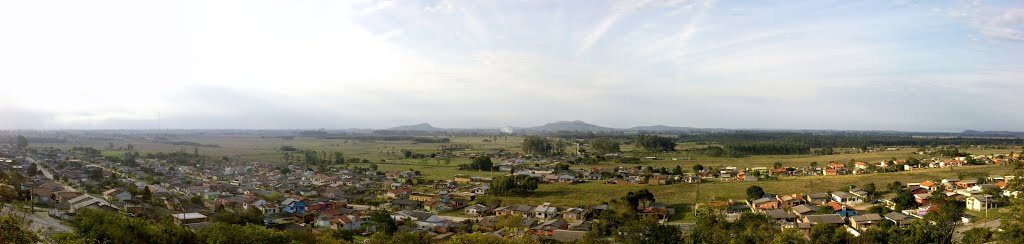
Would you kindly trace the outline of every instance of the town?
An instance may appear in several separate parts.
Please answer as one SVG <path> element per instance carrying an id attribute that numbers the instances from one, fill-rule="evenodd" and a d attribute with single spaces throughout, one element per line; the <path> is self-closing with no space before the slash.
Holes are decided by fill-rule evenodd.
<path id="1" fill-rule="evenodd" d="M 970 154 L 946 148 L 902 152 L 916 157 L 865 162 L 852 159 L 799 165 L 779 161 L 766 166 L 723 165 L 710 161 L 662 157 L 667 154 L 648 150 L 622 151 L 617 143 L 614 150 L 599 153 L 603 138 L 581 141 L 556 153 L 531 150 L 531 140 L 553 145 L 566 142 L 555 138 L 528 136 L 515 138 L 521 149 L 514 151 L 450 151 L 447 147 L 472 148 L 450 144 L 451 139 L 428 145 L 441 145 L 436 152 L 380 152 L 390 160 L 343 158 L 344 153 L 309 153 L 286 147 L 282 155 L 300 155 L 303 159 L 290 163 L 235 160 L 202 155 L 198 145 L 194 151 L 138 153 L 134 145 L 108 146 L 107 151 L 90 147 L 47 147 L 11 144 L 0 147 L 0 165 L 3 169 L 2 201 L 28 208 L 36 229 L 44 233 L 70 232 L 81 213 L 103 212 L 129 218 L 163 220 L 200 235 L 219 225 L 252 225 L 308 236 L 339 236 L 348 241 L 369 240 L 393 233 L 414 233 L 431 242 L 446 242 L 477 234 L 522 241 L 593 242 L 609 232 L 610 214 L 623 211 L 617 195 L 577 201 L 528 197 L 540 188 L 601 187 L 628 200 L 626 211 L 652 224 L 671 227 L 681 235 L 694 235 L 709 215 L 728 222 L 743 222 L 752 214 L 768 220 L 767 227 L 803 240 L 823 240 L 839 230 L 850 238 L 865 238 L 881 228 L 910 228 L 917 221 L 935 221 L 928 215 L 951 209 L 948 204 L 961 203 L 956 217 L 957 227 L 949 233 L 959 240 L 985 233 L 988 239 L 999 227 L 969 227 L 991 225 L 1010 210 L 1021 189 L 1012 169 L 1021 165 L 1022 153 Z M 892 181 L 829 185 L 828 190 L 793 190 L 778 192 L 760 187 L 792 179 L 823 179 L 881 175 Z M 467 161 L 443 179 L 423 169 L 398 169 L 387 161 L 414 161 L 419 159 Z M 694 188 L 694 195 L 686 205 L 676 201 L 678 197 L 647 189 Z M 908 173 L 925 172 L 926 177 L 955 169 L 983 170 L 944 178 L 899 177 Z M 907 151 L 903 146 L 863 150 L 862 154 Z M 655 162 L 670 163 L 688 160 L 687 167 L 658 167 Z M 635 148 L 651 148 L 636 139 Z M 622 164 L 590 163 L 586 161 L 626 162 Z M 117 150 L 119 157 L 104 153 Z"/>

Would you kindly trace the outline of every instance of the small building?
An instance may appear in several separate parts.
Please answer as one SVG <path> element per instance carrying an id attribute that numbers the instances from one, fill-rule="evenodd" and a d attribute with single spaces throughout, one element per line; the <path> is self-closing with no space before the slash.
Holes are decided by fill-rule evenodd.
<path id="1" fill-rule="evenodd" d="M 174 223 L 181 225 L 197 223 L 204 222 L 208 221 L 208 217 L 202 214 L 193 212 L 194 213 L 182 213 L 170 214 L 174 219 Z"/>

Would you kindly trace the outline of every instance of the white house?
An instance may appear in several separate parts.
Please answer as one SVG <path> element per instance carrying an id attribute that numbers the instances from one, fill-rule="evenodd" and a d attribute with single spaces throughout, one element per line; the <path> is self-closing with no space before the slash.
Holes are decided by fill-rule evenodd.
<path id="1" fill-rule="evenodd" d="M 967 198 L 966 199 L 966 205 L 967 209 L 977 211 L 984 211 L 988 209 L 997 207 L 995 202 L 993 200 L 991 195 L 982 195 L 973 195 Z"/>

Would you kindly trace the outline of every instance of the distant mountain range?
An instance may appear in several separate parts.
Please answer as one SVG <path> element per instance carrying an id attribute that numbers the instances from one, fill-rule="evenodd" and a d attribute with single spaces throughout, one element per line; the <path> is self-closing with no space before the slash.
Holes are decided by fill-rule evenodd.
<path id="1" fill-rule="evenodd" d="M 724 131 L 733 131 L 726 129 L 714 129 L 687 127 L 680 127 L 660 125 L 646 126 L 640 126 L 629 128 L 616 128 L 600 126 L 592 124 L 579 120 L 571 121 L 557 121 L 539 126 L 529 127 L 505 127 L 499 130 L 506 132 L 532 132 L 536 133 L 565 131 L 580 132 L 677 132 L 695 132 Z M 385 130 L 406 131 L 423 131 L 427 132 L 440 131 L 493 131 L 494 129 L 443 128 L 438 128 L 433 126 L 428 123 L 422 123 L 418 124 L 397 126 Z"/>
<path id="2" fill-rule="evenodd" d="M 399 126 L 387 129 L 388 130 L 409 131 L 440 131 L 445 130 L 440 128 L 434 127 L 428 123 L 419 123 L 421 124 Z"/>
<path id="3" fill-rule="evenodd" d="M 540 126 L 528 127 L 478 128 L 439 128 L 426 123 L 393 127 L 385 130 L 404 131 L 445 132 L 492 132 L 497 131 L 523 133 L 545 133 L 565 131 L 578 132 L 612 133 L 621 132 L 688 133 L 724 132 L 745 131 L 762 131 L 808 133 L 874 133 L 904 135 L 963 137 L 1000 137 L 1017 138 L 1024 137 L 1024 132 L 1004 131 L 983 131 L 967 130 L 959 133 L 951 132 L 910 132 L 888 131 L 859 131 L 837 130 L 813 130 L 791 129 L 736 129 L 684 127 L 661 125 L 639 126 L 627 128 L 617 128 L 595 125 L 578 120 L 558 121 L 545 124 Z"/>

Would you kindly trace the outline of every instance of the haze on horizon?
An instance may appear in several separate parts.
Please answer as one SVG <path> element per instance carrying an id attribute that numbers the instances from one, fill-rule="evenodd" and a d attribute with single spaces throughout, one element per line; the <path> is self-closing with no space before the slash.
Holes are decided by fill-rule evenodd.
<path id="1" fill-rule="evenodd" d="M 239 1 L 0 1 L 0 113 L 0 129 L 153 129 L 159 116 L 162 128 L 202 129 L 381 128 L 426 122 L 445 128 L 533 126 L 559 120 L 581 120 L 597 125 L 621 128 L 655 124 L 712 128 L 767 128 L 930 131 L 993 130 L 1024 131 L 1024 1 L 686 1 L 578 1 L 560 0 L 500 1 Z"/>

